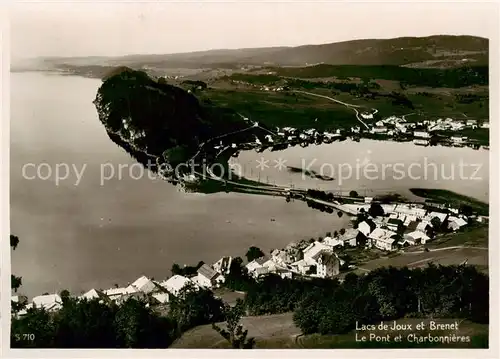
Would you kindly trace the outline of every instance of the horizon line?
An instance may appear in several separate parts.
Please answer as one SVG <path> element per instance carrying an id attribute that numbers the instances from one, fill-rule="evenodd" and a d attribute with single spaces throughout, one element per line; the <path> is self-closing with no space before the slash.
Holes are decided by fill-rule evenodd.
<path id="1" fill-rule="evenodd" d="M 345 40 L 332 42 L 310 43 L 298 45 L 280 45 L 257 47 L 220 48 L 202 49 L 182 52 L 162 53 L 131 53 L 120 55 L 85 55 L 69 56 L 47 55 L 43 55 L 32 57 L 16 58 L 17 61 L 49 59 L 66 59 L 89 58 L 95 57 L 100 58 L 106 58 L 110 59 L 115 58 L 120 58 L 136 56 L 162 56 L 185 55 L 207 52 L 224 51 L 252 50 L 265 49 L 282 49 L 297 48 L 309 46 L 315 46 L 339 44 L 343 43 L 361 41 L 373 41 L 394 40 L 398 39 L 411 38 L 415 39 L 420 38 L 443 37 L 472 37 L 489 41 L 490 39 L 487 37 L 465 34 L 442 34 L 436 34 L 424 36 L 403 36 L 384 38 L 356 38 Z"/>

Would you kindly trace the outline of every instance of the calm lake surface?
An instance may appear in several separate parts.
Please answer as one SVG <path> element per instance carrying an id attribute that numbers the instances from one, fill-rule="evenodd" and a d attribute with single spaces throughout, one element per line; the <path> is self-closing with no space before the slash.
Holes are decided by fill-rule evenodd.
<path id="1" fill-rule="evenodd" d="M 284 199 L 254 195 L 228 194 L 201 195 L 181 193 L 173 186 L 145 174 L 140 178 L 140 169 L 126 152 L 110 141 L 92 103 L 100 80 L 36 73 L 11 73 L 11 147 L 10 151 L 11 189 L 11 233 L 19 235 L 20 245 L 12 254 L 12 272 L 23 277 L 23 285 L 20 292 L 30 296 L 67 289 L 76 294 L 94 288 L 108 288 L 116 284 L 125 285 L 143 274 L 159 279 L 168 277 L 173 263 L 194 264 L 201 260 L 211 263 L 224 255 L 243 256 L 249 246 L 255 245 L 266 251 L 283 246 L 292 241 L 319 236 L 349 225 L 348 218 L 310 210 L 304 202 L 286 203 Z M 445 188 L 488 201 L 489 151 L 435 147 L 425 148 L 403 143 L 391 143 L 363 140 L 358 143 L 348 141 L 328 145 L 290 148 L 285 151 L 259 154 L 254 152 L 243 152 L 236 161 L 248 177 L 279 184 L 335 190 L 357 189 L 360 194 L 388 191 L 404 192 L 410 187 Z M 354 176 L 339 183 L 339 176 L 333 172 L 334 181 L 325 182 L 274 168 L 275 160 L 283 158 L 289 166 L 301 167 L 305 160 L 305 167 L 320 172 L 322 164 L 361 163 L 421 163 L 424 156 L 434 163 L 445 164 L 464 162 L 483 165 L 475 176 L 483 180 L 444 180 L 440 179 L 396 180 L 387 171 L 385 180 Z M 58 163 L 70 166 L 67 178 L 56 182 L 54 176 Z M 255 166 L 262 155 L 271 167 L 260 172 Z M 50 167 L 52 176 L 45 180 L 37 176 L 36 168 L 40 168 L 41 177 L 46 178 Z M 64 167 L 59 166 L 60 175 L 66 174 Z M 102 172 L 110 178 L 102 183 Z M 323 175 L 331 174 L 323 165 Z M 450 176 L 449 165 L 444 174 Z"/>
<path id="2" fill-rule="evenodd" d="M 489 151 L 484 149 L 475 150 L 467 147 L 460 148 L 439 146 L 431 147 L 417 146 L 410 142 L 399 142 L 362 139 L 360 142 L 346 141 L 303 148 L 299 146 L 291 147 L 281 151 L 266 151 L 262 153 L 250 152 L 242 152 L 237 159 L 232 160 L 239 172 L 245 176 L 262 182 L 299 188 L 312 188 L 348 194 L 350 190 L 355 190 L 361 195 L 373 195 L 390 192 L 397 192 L 409 199 L 422 200 L 410 193 L 409 188 L 430 188 L 445 189 L 476 198 L 485 202 L 489 202 Z M 334 179 L 329 181 L 317 179 L 279 166 L 280 161 L 291 167 L 303 169 Z M 269 167 L 259 171 L 255 166 L 263 157 Z"/>

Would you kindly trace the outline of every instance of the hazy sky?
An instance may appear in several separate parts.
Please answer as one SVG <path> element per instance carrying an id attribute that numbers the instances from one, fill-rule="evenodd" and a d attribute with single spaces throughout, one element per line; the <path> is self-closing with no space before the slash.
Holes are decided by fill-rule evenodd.
<path id="1" fill-rule="evenodd" d="M 24 4 L 13 6 L 11 16 L 11 60 L 39 56 L 68 56 L 119 55 L 135 53 L 174 53 L 219 48 L 236 48 L 325 43 L 364 38 L 385 38 L 405 36 L 423 36 L 437 34 L 463 34 L 489 37 L 497 30 L 498 6 L 492 3 L 376 3 L 302 2 L 272 3 L 266 2 L 228 3 L 201 1 L 189 3 L 162 2 L 158 0 L 145 3 L 134 2 L 78 3 L 67 4 L 63 3 Z"/>

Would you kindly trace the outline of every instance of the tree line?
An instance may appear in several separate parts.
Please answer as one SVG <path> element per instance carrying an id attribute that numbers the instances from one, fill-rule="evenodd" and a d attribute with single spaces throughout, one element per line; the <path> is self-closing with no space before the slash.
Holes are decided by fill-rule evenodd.
<path id="1" fill-rule="evenodd" d="M 271 275 L 249 286 L 246 301 L 249 313 L 255 315 L 274 314 L 294 311 L 294 323 L 306 334 L 316 333 L 327 334 L 342 334 L 354 329 L 356 322 L 368 324 L 405 317 L 463 318 L 479 323 L 488 323 L 489 317 L 489 278 L 474 267 L 466 266 L 443 266 L 429 265 L 428 267 L 415 269 L 387 267 L 377 269 L 365 275 L 347 274 L 343 283 L 335 279 L 294 280 L 286 279 Z"/>

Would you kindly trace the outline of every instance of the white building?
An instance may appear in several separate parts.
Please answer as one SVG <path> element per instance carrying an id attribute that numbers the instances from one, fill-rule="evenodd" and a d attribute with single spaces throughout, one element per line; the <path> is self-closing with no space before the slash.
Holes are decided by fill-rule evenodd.
<path id="1" fill-rule="evenodd" d="M 169 303 L 170 297 L 168 293 L 156 293 L 151 296 L 161 304 Z"/>
<path id="2" fill-rule="evenodd" d="M 356 246 L 356 239 L 359 232 L 359 230 L 354 228 L 348 228 L 343 235 L 339 235 L 338 239 L 342 242 L 345 247 L 346 243 L 347 245 L 352 246 Z"/>
<path id="3" fill-rule="evenodd" d="M 161 286 L 167 290 L 167 291 L 175 296 L 178 296 L 181 290 L 182 289 L 188 285 L 193 284 L 194 284 L 193 281 L 186 277 L 179 275 L 175 275 L 173 276 L 167 280 L 160 283 L 160 287 Z"/>
<path id="4" fill-rule="evenodd" d="M 89 300 L 100 299 L 104 301 L 110 299 L 104 294 L 105 293 L 95 289 L 92 289 L 80 296 L 79 295 L 79 299 Z"/>
<path id="5" fill-rule="evenodd" d="M 332 251 L 330 247 L 320 242 L 316 241 L 315 241 L 303 250 L 304 258 L 307 262 L 308 259 L 315 261 L 320 253 L 326 252 L 330 252 Z"/>
<path id="6" fill-rule="evenodd" d="M 467 221 L 461 218 L 453 216 L 450 216 L 448 219 L 448 228 L 454 231 L 455 231 L 467 225 Z"/>
<path id="7" fill-rule="evenodd" d="M 378 127 L 373 127 L 370 132 L 375 134 L 376 132 L 376 134 L 387 133 L 388 130 L 387 127 L 383 126 L 376 126 Z"/>
<path id="8" fill-rule="evenodd" d="M 254 260 L 250 262 L 245 266 L 249 274 L 250 274 L 258 268 L 262 267 L 262 265 L 255 260 Z"/>
<path id="9" fill-rule="evenodd" d="M 425 131 L 414 131 L 413 136 L 419 138 L 423 138 L 427 139 L 431 137 L 429 133 Z"/>
<path id="10" fill-rule="evenodd" d="M 328 236 L 324 238 L 322 243 L 323 243 L 326 245 L 331 247 L 344 246 L 344 242 L 337 237 L 338 238 L 334 238 Z"/>
<path id="11" fill-rule="evenodd" d="M 396 249 L 395 244 L 395 238 L 391 238 L 397 234 L 392 231 L 380 228 L 376 228 L 372 233 L 367 237 L 371 239 L 374 246 L 382 250 L 391 251 Z"/>
<path id="12" fill-rule="evenodd" d="M 104 293 L 110 300 L 114 301 L 118 301 L 124 295 L 134 292 L 129 289 L 131 288 L 119 287 L 117 288 L 112 288 L 104 291 Z"/>
<path id="13" fill-rule="evenodd" d="M 197 270 L 196 282 L 201 286 L 206 288 L 210 288 L 215 287 L 219 285 L 224 282 L 224 277 L 219 273 L 206 264 L 204 264 Z"/>
<path id="14" fill-rule="evenodd" d="M 226 275 L 230 273 L 230 268 L 232 261 L 232 257 L 230 256 L 225 256 L 227 257 L 223 257 L 213 264 L 213 269 L 217 272 L 223 275 Z"/>
<path id="15" fill-rule="evenodd" d="M 156 286 L 153 281 L 148 278 L 145 276 L 141 276 L 128 287 L 127 288 L 129 292 L 138 291 L 148 294 L 156 290 Z"/>
<path id="16" fill-rule="evenodd" d="M 375 229 L 375 225 L 373 223 L 371 224 L 365 221 L 364 221 L 360 223 L 359 222 L 357 230 L 367 237 L 369 236 L 371 232 Z"/>
<path id="17" fill-rule="evenodd" d="M 489 129 L 490 125 L 489 127 L 489 122 L 484 122 L 481 124 L 481 128 L 488 129 Z"/>
<path id="18" fill-rule="evenodd" d="M 252 261 L 245 266 L 246 267 L 249 274 L 255 276 L 253 277 L 258 277 L 262 275 L 273 271 L 277 268 L 277 264 L 271 259 L 266 256 L 263 256 Z"/>
<path id="19" fill-rule="evenodd" d="M 404 237 L 406 241 L 413 245 L 420 244 L 424 244 L 430 239 L 424 232 L 418 231 L 414 231 L 412 232 L 407 234 L 406 233 Z"/>
<path id="20" fill-rule="evenodd" d="M 62 308 L 62 301 L 61 297 L 57 294 L 51 294 L 47 295 L 43 295 L 34 297 L 32 301 L 33 306 L 35 306 L 38 308 L 42 308 L 50 312 L 56 311 Z"/>

